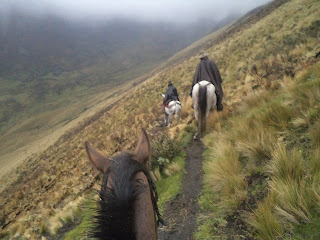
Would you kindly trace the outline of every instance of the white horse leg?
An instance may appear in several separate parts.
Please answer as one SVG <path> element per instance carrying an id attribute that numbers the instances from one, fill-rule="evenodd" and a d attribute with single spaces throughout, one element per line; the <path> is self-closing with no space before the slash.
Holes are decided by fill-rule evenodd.
<path id="1" fill-rule="evenodd" d="M 179 112 L 175 114 L 175 118 L 178 124 L 179 124 L 180 120 L 180 112 Z"/>
<path id="2" fill-rule="evenodd" d="M 198 99 L 199 101 L 199 84 L 195 84 L 192 91 L 192 101 L 194 110 L 194 114 L 196 121 L 196 132 L 194 136 L 194 139 L 198 139 L 199 133 L 199 112 L 200 114 L 199 104 Z"/>
<path id="3" fill-rule="evenodd" d="M 180 121 L 181 106 L 180 105 L 176 105 L 175 108 L 175 118 L 177 122 L 178 125 Z"/>
<path id="4" fill-rule="evenodd" d="M 165 108 L 164 115 L 164 122 L 166 127 L 168 124 L 168 119 L 169 115 L 168 110 L 169 109 Z"/>
<path id="5" fill-rule="evenodd" d="M 171 112 L 168 116 L 168 127 L 171 127 L 172 123 L 172 116 Z"/>
<path id="6" fill-rule="evenodd" d="M 193 138 L 194 140 L 198 139 L 199 133 L 199 121 L 198 123 L 199 119 L 199 113 L 198 108 L 194 108 L 194 112 L 196 121 L 196 130 L 195 134 Z"/>

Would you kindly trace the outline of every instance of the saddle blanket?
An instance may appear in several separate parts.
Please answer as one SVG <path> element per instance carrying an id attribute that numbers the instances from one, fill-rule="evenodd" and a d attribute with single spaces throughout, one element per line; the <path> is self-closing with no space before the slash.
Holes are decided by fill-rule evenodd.
<path id="1" fill-rule="evenodd" d="M 169 106 L 172 101 L 169 102 L 163 106 L 165 106 L 165 108 L 169 108 Z M 178 101 L 176 101 L 177 104 L 181 106 L 181 103 Z M 175 101 L 174 99 L 173 101 Z M 171 103 L 171 105 L 172 105 L 172 104 Z"/>

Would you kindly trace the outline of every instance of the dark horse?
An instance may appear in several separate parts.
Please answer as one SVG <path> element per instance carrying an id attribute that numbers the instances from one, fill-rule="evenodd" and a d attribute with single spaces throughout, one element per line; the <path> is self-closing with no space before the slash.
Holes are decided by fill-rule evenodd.
<path id="1" fill-rule="evenodd" d="M 143 128 L 141 135 L 134 153 L 122 153 L 111 159 L 106 157 L 95 149 L 88 141 L 85 145 L 88 156 L 94 167 L 103 173 L 103 181 L 101 187 L 99 203 L 100 207 L 95 218 L 95 228 L 92 233 L 93 237 L 100 239 L 121 240 L 157 240 L 157 231 L 156 214 L 158 217 L 158 222 L 162 222 L 157 205 L 157 193 L 146 166 L 150 153 L 150 144 L 146 133 Z"/>

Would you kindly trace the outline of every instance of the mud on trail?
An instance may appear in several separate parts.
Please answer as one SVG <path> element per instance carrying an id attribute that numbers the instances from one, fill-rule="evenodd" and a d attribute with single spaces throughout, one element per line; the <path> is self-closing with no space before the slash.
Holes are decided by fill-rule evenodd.
<path id="1" fill-rule="evenodd" d="M 202 142 L 198 140 L 192 140 L 185 149 L 187 155 L 186 159 L 185 172 L 182 181 L 182 188 L 180 192 L 173 200 L 169 201 L 166 205 L 165 211 L 162 218 L 167 222 L 168 226 L 161 226 L 158 230 L 158 236 L 159 240 L 193 240 L 193 234 L 197 229 L 196 219 L 199 211 L 198 200 L 198 196 L 202 189 L 202 179 L 203 175 L 202 166 L 202 156 L 204 149 Z"/>

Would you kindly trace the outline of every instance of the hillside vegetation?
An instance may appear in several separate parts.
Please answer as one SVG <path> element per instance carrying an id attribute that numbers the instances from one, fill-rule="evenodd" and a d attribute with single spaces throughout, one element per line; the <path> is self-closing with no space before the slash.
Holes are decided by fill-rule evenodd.
<path id="1" fill-rule="evenodd" d="M 276 1 L 253 13 L 241 24 L 234 25 L 219 32 L 219 37 L 203 42 L 203 47 L 217 63 L 224 79 L 225 101 L 225 109 L 221 114 L 214 113 L 209 120 L 208 132 L 204 140 L 207 150 L 205 154 L 205 183 L 200 199 L 202 210 L 199 220 L 199 229 L 195 235 L 196 239 L 227 239 L 232 236 L 236 239 L 318 239 L 319 235 L 319 135 L 319 59 L 314 57 L 320 48 L 319 37 L 319 18 L 320 2 L 316 0 L 294 0 L 290 1 Z M 104 153 L 110 156 L 123 149 L 132 150 L 137 133 L 134 129 L 145 128 L 154 144 L 164 131 L 160 126 L 162 94 L 166 89 L 167 81 L 172 81 L 177 88 L 181 96 L 183 110 L 181 123 L 168 131 L 178 145 L 181 138 L 192 131 L 194 126 L 189 91 L 195 68 L 199 60 L 191 56 L 156 74 L 139 86 L 135 88 L 112 109 L 103 111 L 86 121 L 63 136 L 46 151 L 29 159 L 16 172 L 18 180 L 1 192 L 0 206 L 3 232 L 9 231 L 9 235 L 28 238 L 56 233 L 66 217 L 66 213 L 76 205 L 92 188 L 100 178 L 89 164 L 83 145 L 84 141 L 89 141 Z M 165 194 L 166 187 L 162 186 L 160 194 Z"/>
<path id="2" fill-rule="evenodd" d="M 216 23 L 186 25 L 180 26 L 166 25 L 159 23 L 143 23 L 119 19 L 111 22 L 83 23 L 73 22 L 53 15 L 47 16 L 34 16 L 14 9 L 0 16 L 0 107 L 0 157 L 1 165 L 5 165 L 7 158 L 13 159 L 8 154 L 48 134 L 80 116 L 89 109 L 93 109 L 95 105 L 102 101 L 107 101 L 119 92 L 127 91 L 129 87 L 124 84 L 130 81 L 133 85 L 147 78 L 146 74 L 172 55 L 197 39 L 211 29 Z"/>

